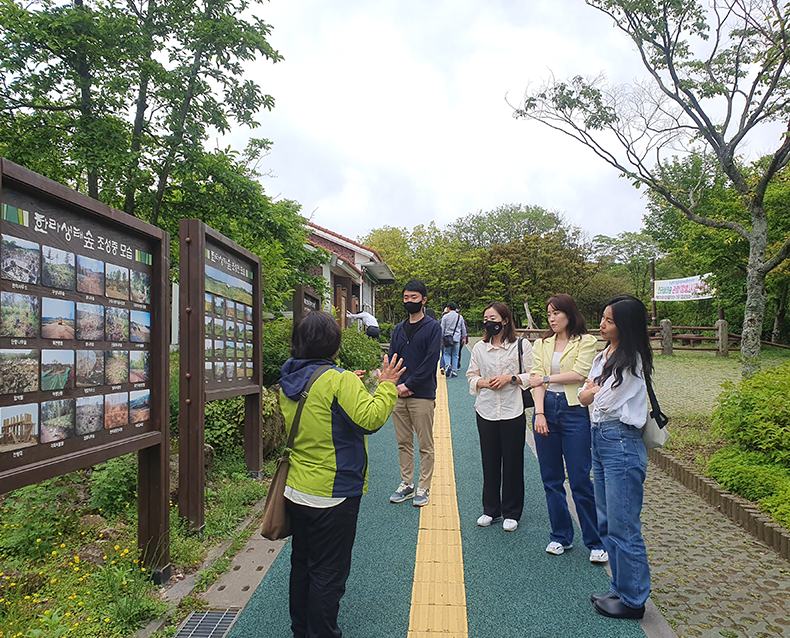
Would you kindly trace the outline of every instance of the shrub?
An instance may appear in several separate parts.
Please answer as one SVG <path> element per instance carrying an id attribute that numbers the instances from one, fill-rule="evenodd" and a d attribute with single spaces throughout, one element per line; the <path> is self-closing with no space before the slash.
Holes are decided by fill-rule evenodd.
<path id="1" fill-rule="evenodd" d="M 137 454 L 129 454 L 108 461 L 95 467 L 90 480 L 91 506 L 96 509 L 101 509 L 104 516 L 111 516 L 117 514 L 126 508 L 128 503 L 135 503 L 137 484 Z"/>
<path id="2" fill-rule="evenodd" d="M 760 500 L 759 504 L 762 510 L 768 514 L 777 522 L 790 530 L 790 486 L 789 486 L 771 495 Z"/>
<path id="3" fill-rule="evenodd" d="M 389 343 L 391 340 L 392 332 L 397 324 L 387 323 L 379 323 L 380 332 L 379 341 L 382 343 Z"/>
<path id="4" fill-rule="evenodd" d="M 293 325 L 292 319 L 279 319 L 274 321 L 264 322 L 262 329 L 263 385 L 268 387 L 277 383 L 279 379 L 282 366 L 290 356 L 290 342 Z"/>
<path id="5" fill-rule="evenodd" d="M 724 384 L 724 391 L 720 395 L 713 413 L 714 432 L 718 433 L 726 440 L 745 450 L 766 453 L 773 463 L 790 464 L 790 362 L 772 370 L 757 373 L 752 377 L 736 383 L 728 382 Z"/>
<path id="6" fill-rule="evenodd" d="M 205 442 L 210 445 L 221 455 L 239 446 L 243 446 L 243 428 L 245 412 L 245 402 L 244 397 L 235 397 L 227 399 L 209 402 L 205 406 Z"/>
<path id="7" fill-rule="evenodd" d="M 744 451 L 733 446 L 728 446 L 715 453 L 708 464 L 708 474 L 728 490 L 738 494 L 749 500 L 756 501 L 769 497 L 785 489 L 790 489 L 790 474 L 787 469 L 771 462 L 770 458 L 766 454 Z"/>
<path id="8" fill-rule="evenodd" d="M 373 370 L 378 369 L 381 363 L 381 349 L 378 343 L 355 328 L 350 328 L 342 331 L 342 338 L 341 345 L 337 360 L 339 367 L 349 370 Z"/>

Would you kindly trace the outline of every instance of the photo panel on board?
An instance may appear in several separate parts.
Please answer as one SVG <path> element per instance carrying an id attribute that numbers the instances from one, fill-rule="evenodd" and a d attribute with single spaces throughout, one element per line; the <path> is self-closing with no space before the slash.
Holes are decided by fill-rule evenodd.
<path id="1" fill-rule="evenodd" d="M 150 379 L 150 360 L 151 356 L 149 351 L 141 350 L 130 350 L 129 379 L 130 383 L 147 383 Z"/>
<path id="2" fill-rule="evenodd" d="M 129 340 L 130 330 L 130 312 L 128 309 L 113 307 L 111 306 L 106 308 L 105 327 L 105 340 L 113 342 L 121 342 Z"/>
<path id="3" fill-rule="evenodd" d="M 133 391 L 129 393 L 129 423 L 134 424 L 143 423 L 151 419 L 150 408 L 150 390 L 146 389 L 139 391 Z"/>
<path id="4" fill-rule="evenodd" d="M 151 279 L 148 273 L 132 270 L 130 277 L 130 295 L 131 301 L 143 304 L 150 304 L 151 296 Z"/>
<path id="5" fill-rule="evenodd" d="M 105 266 L 103 261 L 98 260 L 78 254 L 76 258 L 76 288 L 78 292 L 104 296 L 104 291 Z"/>
<path id="6" fill-rule="evenodd" d="M 76 337 L 78 340 L 95 341 L 99 341 L 103 340 L 105 331 L 104 320 L 105 308 L 101 305 L 77 302 L 76 319 Z"/>
<path id="7" fill-rule="evenodd" d="M 112 350 L 105 352 L 105 385 L 119 385 L 129 382 L 129 350 Z"/>
<path id="8" fill-rule="evenodd" d="M 92 396 L 78 397 L 76 400 L 76 434 L 80 436 L 101 431 L 104 426 L 104 395 L 96 395 Z"/>
<path id="9" fill-rule="evenodd" d="M 43 286 L 65 290 L 74 290 L 76 278 L 75 273 L 75 254 L 45 245 L 42 245 L 42 265 L 41 282 Z"/>
<path id="10" fill-rule="evenodd" d="M 39 405 L 35 403 L 8 406 L 0 408 L 0 423 L 2 423 L 2 436 L 0 440 L 0 452 L 8 452 L 37 445 L 39 434 Z"/>
<path id="11" fill-rule="evenodd" d="M 150 343 L 151 339 L 151 313 L 135 310 L 131 310 L 130 315 L 130 341 L 136 343 Z"/>
<path id="12" fill-rule="evenodd" d="M 41 391 L 58 391 L 74 387 L 75 369 L 75 352 L 72 350 L 53 350 L 43 349 L 41 352 Z"/>
<path id="13" fill-rule="evenodd" d="M 0 337 L 25 338 L 39 338 L 40 306 L 39 299 L 35 296 L 2 291 L 0 295 Z"/>
<path id="14" fill-rule="evenodd" d="M 64 440 L 72 437 L 75 433 L 75 399 L 62 399 L 58 400 L 41 402 L 41 443 L 49 443 Z"/>
<path id="15" fill-rule="evenodd" d="M 62 299 L 57 299 L 45 297 L 42 300 L 42 313 L 41 337 L 46 339 L 61 340 L 72 340 L 76 338 L 75 323 L 75 302 Z"/>
<path id="16" fill-rule="evenodd" d="M 104 369 L 104 351 L 100 350 L 78 350 L 76 353 L 76 387 L 94 387 L 104 385 L 105 380 Z"/>
<path id="17" fill-rule="evenodd" d="M 0 245 L 0 277 L 7 280 L 36 285 L 40 283 L 40 265 L 41 257 L 39 244 L 8 235 L 2 234 Z"/>
<path id="18" fill-rule="evenodd" d="M 107 297 L 121 300 L 130 300 L 129 269 L 127 268 L 108 263 L 105 266 L 105 294 Z"/>
<path id="19" fill-rule="evenodd" d="M 104 410 L 104 428 L 109 430 L 126 426 L 129 422 L 129 395 L 126 391 L 119 393 L 114 393 L 105 395 Z"/>
<path id="20" fill-rule="evenodd" d="M 39 349 L 0 349 L 0 394 L 21 394 L 39 391 L 40 384 L 39 371 Z"/>

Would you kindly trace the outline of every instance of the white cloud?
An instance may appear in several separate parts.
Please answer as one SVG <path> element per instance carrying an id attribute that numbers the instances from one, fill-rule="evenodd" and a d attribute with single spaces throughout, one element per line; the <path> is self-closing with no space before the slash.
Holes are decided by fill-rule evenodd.
<path id="1" fill-rule="evenodd" d="M 274 0 L 257 8 L 261 18 L 275 28 L 268 41 L 286 58 L 276 65 L 260 62 L 249 68 L 250 75 L 277 99 L 274 112 L 260 114 L 261 128 L 253 133 L 274 140 L 273 152 L 263 162 L 277 177 L 263 181 L 268 194 L 298 200 L 316 223 L 353 238 L 381 225 L 412 226 L 433 221 L 442 226 L 463 215 L 511 202 L 562 210 L 569 220 L 592 234 L 638 230 L 645 207 L 640 193 L 582 145 L 537 123 L 513 120 L 505 95 L 516 105 L 527 86 L 549 76 L 596 75 L 603 70 L 614 82 L 626 82 L 644 75 L 630 41 L 611 25 L 611 21 L 579 0 L 517 2 L 513 0 L 395 1 L 336 0 Z M 249 132 L 240 129 L 229 141 L 242 147 Z"/>

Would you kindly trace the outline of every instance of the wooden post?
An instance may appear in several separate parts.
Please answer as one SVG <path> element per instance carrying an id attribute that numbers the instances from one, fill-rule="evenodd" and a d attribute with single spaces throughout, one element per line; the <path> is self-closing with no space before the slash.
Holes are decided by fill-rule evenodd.
<path id="1" fill-rule="evenodd" d="M 205 424 L 204 358 L 203 353 L 205 334 L 203 312 L 205 288 L 205 236 L 199 220 L 182 219 L 179 224 L 181 241 L 180 260 L 180 293 L 179 350 L 180 354 L 179 409 L 179 515 L 189 521 L 191 532 L 201 532 L 205 526 L 204 511 L 205 471 L 204 462 Z"/>
<path id="2" fill-rule="evenodd" d="M 672 324 L 669 319 L 665 319 L 660 322 L 661 326 L 662 344 L 663 350 L 662 354 L 666 356 L 671 356 L 673 353 Z"/>
<path id="3" fill-rule="evenodd" d="M 717 338 L 717 349 L 716 356 L 721 357 L 728 357 L 729 351 L 729 342 L 728 323 L 725 319 L 720 319 L 716 322 Z"/>

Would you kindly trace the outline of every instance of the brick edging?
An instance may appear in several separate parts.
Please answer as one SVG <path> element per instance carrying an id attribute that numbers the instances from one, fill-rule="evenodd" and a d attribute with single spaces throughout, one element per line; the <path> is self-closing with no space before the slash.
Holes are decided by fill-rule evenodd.
<path id="1" fill-rule="evenodd" d="M 667 452 L 660 448 L 648 451 L 648 458 L 670 476 L 703 498 L 710 504 L 753 536 L 773 549 L 785 560 L 790 560 L 790 531 L 772 520 L 755 507 L 753 503 L 724 489 L 715 480 L 699 475 L 689 466 L 678 461 Z"/>

